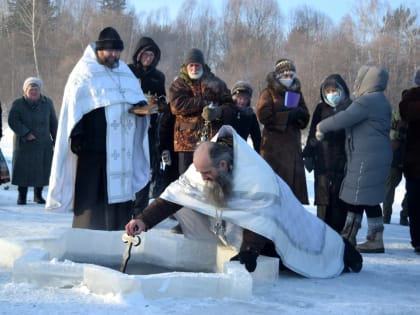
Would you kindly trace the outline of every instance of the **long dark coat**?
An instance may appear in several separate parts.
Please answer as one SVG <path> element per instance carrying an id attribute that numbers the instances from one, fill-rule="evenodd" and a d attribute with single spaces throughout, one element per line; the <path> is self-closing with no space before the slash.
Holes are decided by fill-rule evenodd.
<path id="1" fill-rule="evenodd" d="M 314 180 L 314 187 L 315 197 L 314 204 L 318 206 L 325 206 L 327 211 L 325 221 L 332 227 L 338 231 L 342 229 L 346 215 L 345 206 L 343 202 L 339 199 L 339 192 L 345 173 L 346 158 L 345 147 L 345 130 L 330 131 L 326 133 L 322 141 L 318 141 L 315 136 L 317 124 L 324 119 L 344 110 L 350 105 L 351 101 L 348 88 L 341 76 L 336 73 L 327 77 L 321 85 L 320 92 L 321 101 L 316 107 L 312 117 L 311 123 L 306 145 L 303 151 L 303 156 L 313 160 Z M 323 91 L 326 81 L 330 84 L 334 82 L 342 87 L 343 98 L 337 107 L 333 107 L 327 104 Z"/>
<path id="2" fill-rule="evenodd" d="M 53 152 L 53 148 L 56 136 L 58 122 L 55 110 L 51 99 L 41 94 L 41 98 L 35 103 L 28 101 L 23 97 L 18 98 L 13 102 L 9 113 L 8 120 L 9 126 L 14 132 L 12 168 L 12 184 L 20 186 L 42 187 L 48 185 L 51 167 Z M 25 138 L 31 132 L 37 139 L 28 142 Z"/>
<path id="3" fill-rule="evenodd" d="M 402 94 L 402 98 L 399 104 L 399 107 L 401 118 L 408 123 L 405 154 L 404 159 L 403 171 L 406 178 L 420 180 L 420 104 L 420 87 L 415 87 L 404 91 Z"/>
<path id="4" fill-rule="evenodd" d="M 275 79 L 275 72 L 270 72 L 267 77 L 268 86 L 261 92 L 257 106 L 256 113 L 260 123 L 264 125 L 262 133 L 262 140 L 260 152 L 262 156 L 279 176 L 288 184 L 298 199 L 304 204 L 309 204 L 304 167 L 302 156 L 301 135 L 301 130 L 305 128 L 309 122 L 310 116 L 303 97 L 301 93 L 301 88 L 299 80 L 296 77 L 293 84 L 288 90 Z M 291 110 L 285 107 L 285 94 L 287 90 L 300 93 L 300 100 L 298 106 L 301 110 L 303 116 L 296 122 L 292 123 L 288 123 Z"/>
<path id="5" fill-rule="evenodd" d="M 347 163 L 346 174 L 340 192 L 340 198 L 347 203 L 353 205 L 368 205 L 373 206 L 383 202 L 385 195 L 385 183 L 391 166 L 392 154 L 390 137 L 391 117 L 392 113 L 391 106 L 384 93 L 389 78 L 386 70 L 375 67 L 363 66 L 359 71 L 355 84 L 355 92 L 356 97 L 347 109 L 325 119 L 318 124 L 321 132 L 326 133 L 333 130 L 346 129 L 346 151 Z"/>
<path id="6" fill-rule="evenodd" d="M 165 84 L 165 76 L 161 71 L 157 69 L 161 56 L 161 50 L 153 39 L 149 37 L 141 37 L 135 48 L 135 51 L 132 56 L 132 63 L 127 65 L 139 80 L 142 90 L 146 95 L 150 95 L 158 97 L 166 97 Z M 150 160 L 151 168 L 151 182 L 153 186 L 152 193 L 153 197 L 156 197 L 163 188 L 156 182 L 160 180 L 159 176 L 160 160 L 161 152 L 159 152 L 159 135 L 160 121 L 164 115 L 170 115 L 170 112 L 167 113 L 155 113 L 150 116 L 150 126 L 148 131 Z M 154 57 L 153 61 L 149 67 L 143 68 L 141 64 L 136 57 L 146 51 L 151 51 L 154 53 Z M 148 197 L 148 191 L 144 191 L 143 193 L 147 194 L 147 198 L 142 201 L 147 203 Z M 142 204 L 137 206 L 143 207 Z"/>
<path id="7" fill-rule="evenodd" d="M 337 75 L 331 75 L 325 81 L 330 82 L 334 80 L 344 89 L 343 93 L 345 94 L 343 101 L 337 107 L 333 108 L 326 103 L 322 91 L 322 83 L 320 96 L 322 101 L 317 105 L 313 114 L 306 145 L 303 152 L 304 157 L 312 158 L 314 163 L 315 193 L 315 205 L 328 205 L 330 200 L 330 195 L 333 190 L 338 194 L 345 172 L 346 157 L 345 150 L 345 129 L 327 132 L 321 142 L 315 138 L 316 128 L 317 124 L 324 119 L 344 110 L 350 105 L 351 101 L 348 88 L 341 76 Z M 326 179 L 319 179 L 325 175 Z"/>
<path id="8" fill-rule="evenodd" d="M 169 90 L 169 97 L 171 112 L 176 116 L 174 133 L 174 148 L 175 152 L 193 152 L 200 141 L 205 129 L 205 122 L 201 115 L 204 107 L 212 102 L 222 110 L 222 118 L 214 121 L 209 124 L 207 132 L 207 138 L 211 139 L 224 124 L 231 124 L 236 114 L 236 108 L 233 102 L 230 91 L 222 80 L 213 74 L 206 64 L 203 68 L 204 72 L 202 78 L 198 80 L 191 80 L 188 76 L 186 66 L 182 65 L 179 76 L 172 83 Z"/>

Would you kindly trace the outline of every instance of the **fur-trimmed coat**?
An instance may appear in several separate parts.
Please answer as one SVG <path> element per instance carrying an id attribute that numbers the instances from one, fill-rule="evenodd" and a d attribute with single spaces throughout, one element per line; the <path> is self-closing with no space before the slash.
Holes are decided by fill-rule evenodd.
<path id="1" fill-rule="evenodd" d="M 278 82 L 274 72 L 270 72 L 267 77 L 267 87 L 261 92 L 257 106 L 256 113 L 260 123 L 264 125 L 262 133 L 262 140 L 260 152 L 262 156 L 270 165 L 273 169 L 290 187 L 298 199 L 304 204 L 309 204 L 308 198 L 303 160 L 302 158 L 301 131 L 308 125 L 310 116 L 301 91 L 301 83 L 296 77 L 291 87 L 287 88 Z M 285 95 L 287 91 L 295 92 L 300 94 L 300 99 L 297 108 L 289 108 L 285 106 Z"/>
<path id="2" fill-rule="evenodd" d="M 420 153 L 420 87 L 415 87 L 402 92 L 402 98 L 399 104 L 401 118 L 408 123 L 407 132 L 405 157 L 403 168 L 405 177 L 411 179 L 420 180 L 420 160 L 419 162 Z"/>
<path id="3" fill-rule="evenodd" d="M 213 74 L 206 64 L 203 68 L 204 72 L 202 78 L 198 80 L 191 80 L 188 75 L 185 64 L 181 68 L 179 77 L 174 80 L 169 89 L 169 99 L 171 111 L 176 117 L 174 132 L 174 150 L 177 152 L 193 152 L 202 135 L 205 130 L 205 122 L 201 115 L 204 107 L 212 102 L 221 108 L 222 112 L 221 118 L 210 123 L 207 130 L 207 138 L 210 139 L 214 136 L 222 125 L 231 123 L 235 117 L 236 109 L 229 90 L 224 82 Z"/>

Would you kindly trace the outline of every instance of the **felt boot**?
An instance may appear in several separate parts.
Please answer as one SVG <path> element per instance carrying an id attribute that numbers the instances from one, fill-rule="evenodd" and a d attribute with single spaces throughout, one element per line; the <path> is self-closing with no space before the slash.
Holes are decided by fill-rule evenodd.
<path id="1" fill-rule="evenodd" d="M 361 227 L 362 215 L 357 213 L 352 212 L 348 211 L 344 227 L 342 231 L 341 232 L 341 236 L 345 238 L 349 241 L 351 245 L 355 246 L 356 244 L 356 238 L 358 231 Z"/>
<path id="2" fill-rule="evenodd" d="M 383 233 L 384 229 L 383 221 L 382 217 L 368 218 L 368 224 L 367 241 L 363 243 L 357 244 L 357 249 L 362 253 L 384 253 Z"/>

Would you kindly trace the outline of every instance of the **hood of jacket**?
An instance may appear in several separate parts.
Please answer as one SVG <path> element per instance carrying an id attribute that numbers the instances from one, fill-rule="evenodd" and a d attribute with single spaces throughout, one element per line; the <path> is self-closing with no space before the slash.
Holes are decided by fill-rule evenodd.
<path id="1" fill-rule="evenodd" d="M 384 68 L 380 68 L 375 66 L 368 66 L 364 65 L 359 69 L 354 85 L 354 95 L 357 97 L 368 93 L 377 92 L 381 92 L 385 91 L 388 81 L 388 77 L 389 79 L 388 73 Z"/>
<path id="2" fill-rule="evenodd" d="M 152 68 L 156 68 L 160 60 L 161 54 L 160 48 L 158 46 L 151 37 L 142 37 L 138 42 L 135 48 L 135 52 L 132 56 L 132 60 L 134 65 L 138 65 L 137 57 L 140 52 L 142 53 L 149 50 L 152 51 L 155 55 L 154 59 L 150 67 Z"/>
<path id="3" fill-rule="evenodd" d="M 350 98 L 350 92 L 348 87 L 344 79 L 338 74 L 331 74 L 323 81 L 320 87 L 320 97 L 322 102 L 327 104 L 326 97 L 325 99 L 324 89 L 326 85 L 331 85 L 332 83 L 340 87 L 344 94 L 343 97 L 340 102 L 339 106 L 344 103 L 346 103 L 347 104 Z"/>

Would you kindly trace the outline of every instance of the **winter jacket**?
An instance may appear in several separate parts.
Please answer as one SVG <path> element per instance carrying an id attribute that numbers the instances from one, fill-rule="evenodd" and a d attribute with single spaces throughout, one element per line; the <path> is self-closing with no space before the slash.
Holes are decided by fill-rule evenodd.
<path id="1" fill-rule="evenodd" d="M 393 152 L 393 157 L 391 166 L 398 169 L 402 170 L 403 166 L 404 157 L 405 151 L 405 146 L 407 129 L 407 125 L 406 121 L 401 120 L 399 110 L 393 112 L 392 116 L 390 136 Z"/>
<path id="2" fill-rule="evenodd" d="M 163 104 L 159 104 L 159 108 L 163 107 L 167 107 L 166 101 L 165 82 L 165 75 L 156 68 L 160 60 L 161 54 L 160 49 L 151 37 L 141 37 L 136 46 L 135 51 L 132 57 L 132 63 L 128 65 L 140 82 L 142 90 L 146 96 L 151 96 L 158 97 Z M 151 170 L 152 176 L 151 181 L 155 183 L 157 174 L 159 172 L 161 152 L 159 152 L 159 134 L 160 122 L 163 116 L 171 116 L 171 114 L 168 110 L 166 113 L 155 113 L 150 116 L 150 126 L 148 131 L 149 141 L 149 147 Z M 152 51 L 154 54 L 154 58 L 150 66 L 146 68 L 142 68 L 140 61 L 137 61 L 138 55 L 146 51 Z M 167 136 L 173 138 L 173 131 Z M 171 119 L 171 117 L 166 117 L 165 119 Z"/>
<path id="3" fill-rule="evenodd" d="M 307 126 L 310 116 L 303 97 L 301 93 L 301 87 L 300 82 L 296 77 L 292 86 L 288 89 L 282 85 L 276 80 L 274 72 L 270 72 L 267 77 L 267 87 L 261 92 L 257 106 L 256 111 L 258 119 L 263 126 L 261 147 L 260 152 L 262 156 L 279 176 L 288 184 L 298 199 L 304 204 L 309 204 L 307 193 L 306 181 L 303 161 L 302 157 L 301 136 L 301 130 Z M 300 99 L 297 108 L 287 108 L 285 105 L 285 95 L 287 91 L 295 92 L 300 94 Z"/>
<path id="4" fill-rule="evenodd" d="M 345 133 L 344 129 L 327 132 L 322 141 L 318 141 L 315 136 L 316 128 L 317 124 L 324 119 L 346 109 L 350 105 L 351 101 L 348 88 L 345 82 L 339 74 L 334 74 L 327 77 L 321 85 L 320 92 L 321 101 L 316 107 L 312 117 L 310 129 L 305 147 L 303 151 L 303 156 L 307 159 L 312 159 L 314 165 L 315 193 L 315 205 L 329 205 L 332 192 L 339 192 L 342 180 L 344 179 L 346 159 L 345 146 Z M 332 107 L 326 103 L 323 93 L 323 88 L 326 81 L 329 82 L 334 81 L 343 88 L 343 93 L 344 97 L 337 107 Z"/>
<path id="5" fill-rule="evenodd" d="M 238 108 L 236 113 L 234 121 L 233 119 L 232 125 L 238 134 L 246 141 L 250 135 L 251 137 L 255 151 L 259 153 L 260 152 L 261 138 L 261 132 L 259 124 L 255 113 L 251 107 L 249 106 L 243 108 Z"/>
<path id="6" fill-rule="evenodd" d="M 384 69 L 367 66 L 362 66 L 359 71 L 355 83 L 355 98 L 350 106 L 345 110 L 323 120 L 318 125 L 321 132 L 325 134 L 330 131 L 346 128 L 346 149 L 347 165 L 346 174 L 340 192 L 340 199 L 352 205 L 377 205 L 384 200 L 386 179 L 389 173 L 392 159 L 392 152 L 389 134 L 391 123 L 391 106 L 384 93 L 388 80 L 388 74 Z"/>
<path id="7" fill-rule="evenodd" d="M 58 123 L 55 110 L 51 99 L 41 94 L 41 98 L 35 103 L 28 101 L 23 97 L 18 98 L 13 102 L 9 113 L 8 120 L 9 126 L 14 132 L 12 174 L 12 184 L 20 186 L 42 187 L 48 185 L 51 167 L 53 152 L 53 148 L 56 136 Z M 31 132 L 37 139 L 28 142 L 25 137 Z"/>
<path id="8" fill-rule="evenodd" d="M 128 65 L 135 75 L 140 81 L 142 90 L 145 94 L 149 94 L 159 96 L 166 96 L 165 87 L 165 77 L 163 73 L 156 68 L 160 60 L 161 54 L 160 50 L 157 44 L 151 38 L 147 37 L 142 37 L 136 45 L 135 52 L 132 57 L 132 63 Z M 143 68 L 137 60 L 137 55 L 141 52 L 147 51 L 145 50 L 153 51 L 155 56 L 153 61 L 151 65 L 146 69 Z"/>
<path id="9" fill-rule="evenodd" d="M 403 91 L 401 100 L 399 104 L 399 107 L 401 118 L 408 123 L 406 141 L 406 147 L 403 170 L 406 178 L 411 179 L 420 180 L 420 159 L 419 161 L 420 153 L 420 87 L 415 87 L 410 89 Z"/>
<path id="10" fill-rule="evenodd" d="M 176 117 L 174 131 L 174 150 L 177 152 L 193 152 L 197 144 L 201 141 L 201 137 L 204 136 L 210 140 L 217 132 L 222 125 L 227 124 L 231 124 L 236 114 L 236 109 L 229 90 L 224 82 L 213 74 L 207 65 L 203 66 L 204 73 L 200 80 L 191 80 L 188 75 L 185 64 L 181 68 L 179 77 L 174 80 L 169 89 L 169 99 L 171 111 Z M 201 115 L 204 107 L 211 103 L 221 108 L 221 118 L 211 122 L 205 128 L 205 122 Z"/>

